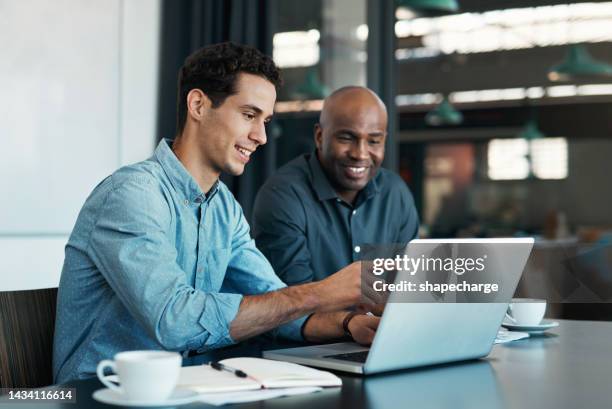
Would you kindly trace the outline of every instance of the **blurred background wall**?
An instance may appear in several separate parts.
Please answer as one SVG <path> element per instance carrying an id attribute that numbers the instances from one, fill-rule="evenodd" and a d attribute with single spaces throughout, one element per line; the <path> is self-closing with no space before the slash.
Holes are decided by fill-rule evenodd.
<path id="1" fill-rule="evenodd" d="M 150 155 L 155 142 L 159 53 L 160 2 L 153 0 L 126 0 L 94 1 L 62 0 L 50 2 L 42 0 L 14 1 L 0 0 L 0 138 L 2 144 L 0 158 L 0 291 L 57 287 L 63 259 L 63 249 L 82 203 L 95 185 L 119 166 L 144 159 Z"/>

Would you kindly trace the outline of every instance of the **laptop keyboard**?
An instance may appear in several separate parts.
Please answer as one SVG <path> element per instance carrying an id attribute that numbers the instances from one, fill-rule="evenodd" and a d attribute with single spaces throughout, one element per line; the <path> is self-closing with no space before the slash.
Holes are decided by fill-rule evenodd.
<path id="1" fill-rule="evenodd" d="M 354 362 L 361 363 L 365 363 L 369 352 L 368 350 L 364 351 L 350 353 L 346 353 L 323 356 L 326 358 L 329 358 Z"/>

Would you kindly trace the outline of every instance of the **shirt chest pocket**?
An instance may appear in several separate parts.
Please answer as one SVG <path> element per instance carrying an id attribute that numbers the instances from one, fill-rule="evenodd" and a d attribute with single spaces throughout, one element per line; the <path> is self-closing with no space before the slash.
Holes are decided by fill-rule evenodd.
<path id="1" fill-rule="evenodd" d="M 205 253 L 203 266 L 196 271 L 196 285 L 200 288 L 210 291 L 215 292 L 219 291 L 222 285 L 230 259 L 231 250 L 226 248 L 219 249 L 212 249 Z"/>

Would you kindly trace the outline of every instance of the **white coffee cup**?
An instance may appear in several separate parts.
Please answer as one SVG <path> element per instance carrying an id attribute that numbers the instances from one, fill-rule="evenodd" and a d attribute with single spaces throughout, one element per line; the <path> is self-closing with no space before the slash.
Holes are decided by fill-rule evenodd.
<path id="1" fill-rule="evenodd" d="M 540 299 L 514 298 L 509 305 L 506 317 L 512 324 L 518 325 L 531 326 L 540 324 L 545 314 L 546 306 L 546 300 Z"/>
<path id="2" fill-rule="evenodd" d="M 182 361 L 181 357 L 177 352 L 161 351 L 144 351 L 128 351 L 119 353 L 114 356 L 114 360 L 102 360 L 97 367 L 97 376 L 102 383 L 109 388 L 123 395 L 127 400 L 152 403 L 166 400 L 171 395 L 177 384 Z M 113 383 L 104 374 L 105 368 L 109 368 L 116 373 L 119 379 L 120 387 Z"/>

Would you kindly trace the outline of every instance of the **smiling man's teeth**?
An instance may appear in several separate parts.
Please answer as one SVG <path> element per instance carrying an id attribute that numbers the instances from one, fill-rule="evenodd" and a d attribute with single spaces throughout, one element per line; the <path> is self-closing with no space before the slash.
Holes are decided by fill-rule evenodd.
<path id="1" fill-rule="evenodd" d="M 236 148 L 237 150 L 244 155 L 248 157 L 252 152 L 243 148 L 237 147 Z"/>
<path id="2" fill-rule="evenodd" d="M 366 168 L 364 167 L 348 167 L 349 170 L 354 173 L 360 173 L 364 172 Z"/>

